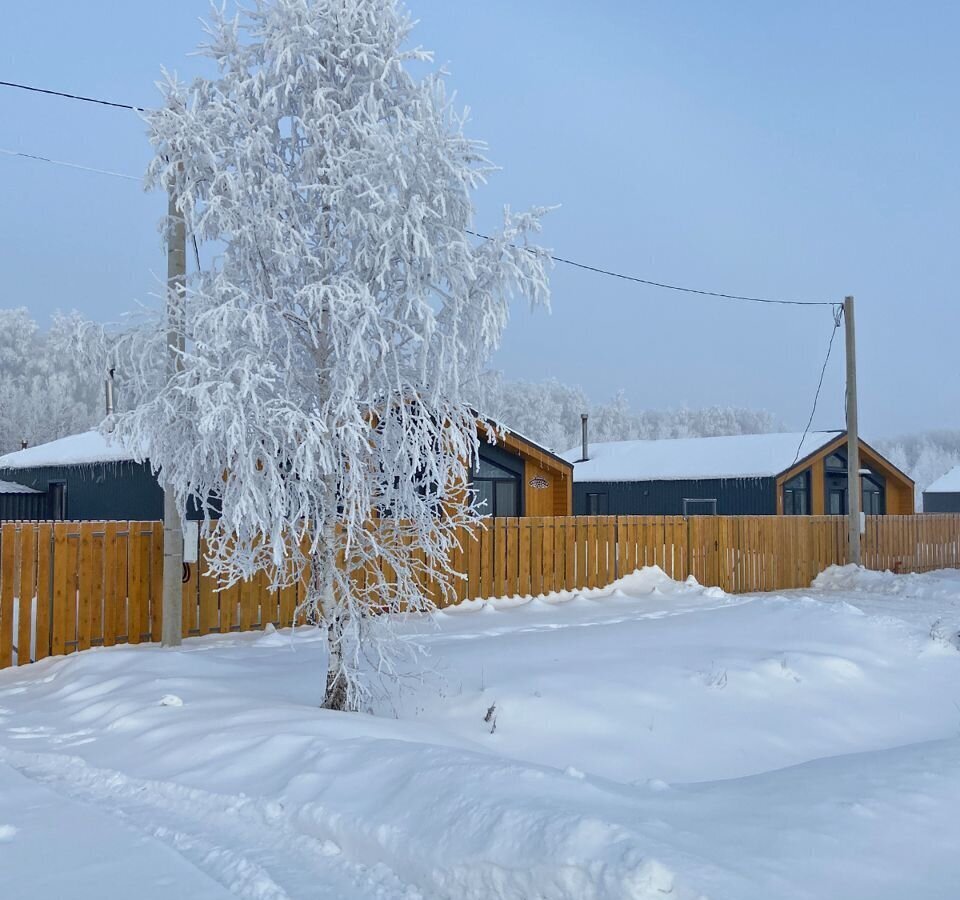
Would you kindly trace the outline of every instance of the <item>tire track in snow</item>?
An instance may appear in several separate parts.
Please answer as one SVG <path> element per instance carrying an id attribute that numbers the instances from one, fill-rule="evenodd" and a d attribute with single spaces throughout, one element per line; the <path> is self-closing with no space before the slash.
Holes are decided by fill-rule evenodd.
<path id="1" fill-rule="evenodd" d="M 280 802 L 238 795 L 218 794 L 165 781 L 138 779 L 115 770 L 91 767 L 78 757 L 46 753 L 28 753 L 0 748 L 0 759 L 25 777 L 77 801 L 113 812 L 135 830 L 172 848 L 191 864 L 244 900 L 322 900 L 431 900 L 417 888 L 403 883 L 387 865 L 368 866 L 346 860 L 336 843 L 307 835 L 292 826 L 289 813 Z"/>

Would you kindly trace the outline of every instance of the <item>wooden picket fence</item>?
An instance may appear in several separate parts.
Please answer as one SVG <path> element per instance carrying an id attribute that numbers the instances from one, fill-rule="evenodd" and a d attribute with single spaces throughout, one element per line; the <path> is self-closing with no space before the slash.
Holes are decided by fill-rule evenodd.
<path id="1" fill-rule="evenodd" d="M 701 584 L 718 586 L 731 593 L 804 588 L 827 566 L 847 563 L 846 519 L 839 517 L 723 517 L 603 516 L 599 517 L 511 518 L 489 520 L 487 527 L 462 532 L 452 562 L 463 577 L 456 586 L 456 599 L 535 595 L 567 590 L 601 587 L 640 567 L 656 565 L 678 581 L 693 575 Z M 162 523 L 154 522 L 17 523 L 0 525 L 0 668 L 99 646 L 159 640 L 161 626 L 162 562 Z M 182 591 L 184 636 L 260 629 L 271 623 L 281 628 L 292 624 L 304 592 L 302 584 L 272 591 L 264 575 L 222 590 L 198 565 L 188 567 Z M 863 541 L 864 564 L 871 569 L 911 572 L 960 567 L 960 515 L 868 516 Z M 436 590 L 425 583 L 425 594 Z"/>

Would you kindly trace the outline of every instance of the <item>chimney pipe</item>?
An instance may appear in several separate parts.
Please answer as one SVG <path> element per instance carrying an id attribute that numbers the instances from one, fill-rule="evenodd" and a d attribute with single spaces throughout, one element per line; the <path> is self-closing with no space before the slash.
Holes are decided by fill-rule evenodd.
<path id="1" fill-rule="evenodd" d="M 114 377 L 115 369 L 110 367 L 105 383 L 106 416 L 109 417 L 113 415 L 114 411 Z"/>
<path id="2" fill-rule="evenodd" d="M 23 449 L 27 449 L 28 445 L 28 440 L 26 439 L 22 439 L 21 441 L 21 445 L 20 449 L 23 450 Z"/>
<path id="3" fill-rule="evenodd" d="M 588 450 L 589 452 L 588 433 L 588 413 L 581 413 L 582 433 L 582 460 L 585 461 L 589 459 Z"/>

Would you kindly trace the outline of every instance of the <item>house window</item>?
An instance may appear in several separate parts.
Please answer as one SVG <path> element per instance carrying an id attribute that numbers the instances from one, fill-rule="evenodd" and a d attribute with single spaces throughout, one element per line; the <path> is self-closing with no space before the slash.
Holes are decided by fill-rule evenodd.
<path id="1" fill-rule="evenodd" d="M 717 515 L 717 500 L 714 498 L 683 498 L 683 516 L 713 516 Z"/>
<path id="2" fill-rule="evenodd" d="M 828 470 L 840 472 L 845 472 L 847 467 L 846 457 L 842 454 L 836 451 L 825 459 L 825 465 Z"/>
<path id="3" fill-rule="evenodd" d="M 828 495 L 828 514 L 833 515 L 847 515 L 846 489 L 834 488 L 829 490 Z"/>
<path id="4" fill-rule="evenodd" d="M 783 515 L 810 515 L 810 507 L 809 472 L 803 472 L 786 482 L 783 487 Z"/>
<path id="5" fill-rule="evenodd" d="M 586 515 L 608 515 L 608 494 L 605 492 L 588 492 L 586 495 Z"/>
<path id="6" fill-rule="evenodd" d="M 487 459 L 480 459 L 475 466 L 472 476 L 475 506 L 481 514 L 498 517 L 515 517 L 520 515 L 520 475 L 505 468 Z"/>
<path id="7" fill-rule="evenodd" d="M 865 474 L 861 477 L 862 487 L 862 511 L 867 515 L 885 515 L 885 494 L 883 477 L 870 473 L 869 475 Z"/>

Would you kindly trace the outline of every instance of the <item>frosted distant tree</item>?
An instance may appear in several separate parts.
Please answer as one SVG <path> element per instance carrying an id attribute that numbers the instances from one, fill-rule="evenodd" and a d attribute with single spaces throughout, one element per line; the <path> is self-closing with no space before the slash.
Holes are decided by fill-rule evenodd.
<path id="1" fill-rule="evenodd" d="M 74 336 L 81 320 L 77 314 L 56 314 L 45 331 L 25 309 L 0 309 L 0 454 L 20 448 L 22 440 L 34 445 L 94 427 L 103 417 L 102 387 L 104 370 L 81 357 L 74 345 Z"/>
<path id="2" fill-rule="evenodd" d="M 507 381 L 497 372 L 487 372 L 477 388 L 477 404 L 486 414 L 554 450 L 561 451 L 579 447 L 582 412 L 590 414 L 591 441 L 611 441 L 641 439 L 654 439 L 760 433 L 783 430 L 782 424 L 769 412 L 736 407 L 632 411 L 623 390 L 618 391 L 608 403 L 592 403 L 581 388 L 565 385 L 555 378 L 540 382 Z"/>
<path id="3" fill-rule="evenodd" d="M 148 363 L 137 367 L 147 401 L 115 419 L 116 432 L 147 456 L 184 506 L 189 498 L 217 497 L 224 515 L 211 529 L 210 572 L 230 582 L 265 570 L 276 585 L 309 571 L 308 610 L 328 630 L 330 654 L 324 704 L 331 708 L 358 708 L 371 688 L 361 673 L 369 662 L 388 677 L 398 673 L 397 647 L 380 612 L 430 610 L 420 579 L 429 573 L 443 591 L 452 585 L 447 558 L 458 525 L 476 520 L 464 485 L 465 467 L 478 453 L 476 419 L 463 394 L 502 337 L 511 296 L 547 304 L 546 254 L 526 242 L 542 212 L 505 216 L 504 226 L 489 241 L 477 242 L 466 233 L 475 216 L 471 196 L 490 168 L 446 93 L 442 73 L 413 77 L 432 57 L 409 44 L 412 22 L 396 0 L 255 0 L 235 18 L 216 13 L 203 52 L 218 68 L 218 76 L 184 85 L 169 78 L 164 108 L 148 117 L 156 154 L 147 182 L 174 191 L 188 228 L 201 242 L 216 242 L 216 262 L 188 284 L 181 373 L 157 380 Z M 150 357 L 166 323 L 161 320 L 129 340 L 119 352 Z"/>
<path id="4" fill-rule="evenodd" d="M 918 511 L 922 509 L 922 493 L 933 482 L 956 466 L 960 464 L 960 431 L 938 430 L 903 436 L 895 439 L 878 442 L 877 446 L 897 467 L 904 471 L 914 480 L 916 487 L 915 507 Z"/>

